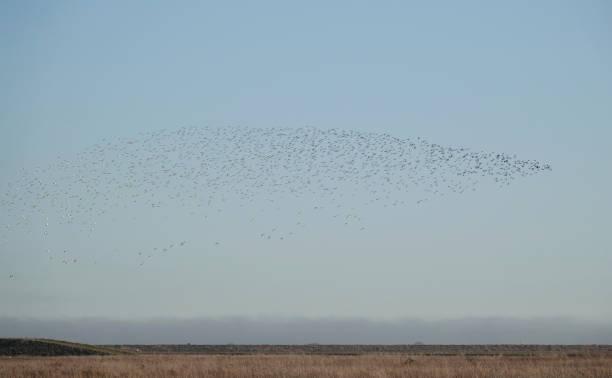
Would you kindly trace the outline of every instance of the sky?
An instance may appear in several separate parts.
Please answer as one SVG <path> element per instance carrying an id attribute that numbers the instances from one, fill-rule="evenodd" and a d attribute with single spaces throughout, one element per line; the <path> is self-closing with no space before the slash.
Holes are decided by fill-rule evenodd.
<path id="1" fill-rule="evenodd" d="M 611 178 L 609 171 L 612 110 L 612 6 L 606 1 L 418 2 L 397 1 L 275 2 L 163 2 L 3 1 L 0 9 L 0 187 L 3 191 L 24 172 L 43 167 L 59 155 L 71 157 L 105 139 L 129 138 L 144 133 L 188 127 L 222 126 L 337 129 L 393 135 L 399 138 L 422 137 L 439 145 L 511 154 L 551 164 L 552 171 L 519 180 L 501 191 L 489 187 L 460 197 L 446 197 L 399 211 L 368 211 L 368 232 L 358 235 L 317 223 L 289 245 L 250 242 L 249 226 L 227 215 L 211 231 L 234 241 L 215 254 L 195 256 L 195 244 L 188 244 L 189 254 L 137 271 L 110 250 L 111 242 L 134 245 L 178 230 L 198 234 L 188 218 L 177 216 L 154 230 L 135 226 L 91 243 L 80 235 L 63 234 L 63 242 L 101 257 L 99 265 L 60 266 L 41 261 L 38 244 L 19 234 L 0 247 L 0 316 L 15 318 L 88 318 L 134 319 L 245 316 L 390 319 L 417 318 L 426 321 L 472 318 L 534 319 L 559 318 L 598 323 L 612 319 Z"/>

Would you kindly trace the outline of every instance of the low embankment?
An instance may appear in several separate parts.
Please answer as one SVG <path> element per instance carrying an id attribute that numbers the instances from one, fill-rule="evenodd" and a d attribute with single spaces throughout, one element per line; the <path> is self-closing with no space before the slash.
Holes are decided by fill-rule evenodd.
<path id="1" fill-rule="evenodd" d="M 17 356 L 21 355 L 38 356 L 57 356 L 80 355 L 109 355 L 127 353 L 110 348 L 83 344 L 73 343 L 64 341 L 45 339 L 29 339 L 7 338 L 0 338 L 0 356 Z"/>

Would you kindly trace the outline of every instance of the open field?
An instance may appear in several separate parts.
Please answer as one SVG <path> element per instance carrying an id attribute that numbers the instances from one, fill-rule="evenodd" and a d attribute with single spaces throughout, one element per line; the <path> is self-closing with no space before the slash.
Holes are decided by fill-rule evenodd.
<path id="1" fill-rule="evenodd" d="M 570 357 L 562 353 L 549 353 L 534 356 L 433 356 L 394 354 L 369 354 L 358 356 L 318 355 L 233 355 L 155 354 L 100 356 L 24 357 L 0 357 L 0 377 L 147 377 L 179 376 L 184 377 L 467 377 L 612 377 L 612 356 L 608 354 L 589 355 L 585 354 Z"/>
<path id="2" fill-rule="evenodd" d="M 0 339 L 0 370 L 0 377 L 164 377 L 168 376 L 191 377 L 422 377 L 612 377 L 612 346 L 608 345 L 377 345 L 321 345 L 317 344 L 297 345 L 129 345 L 95 346 L 43 339 Z"/>
<path id="3" fill-rule="evenodd" d="M 398 344 L 394 345 L 358 344 L 335 345 L 329 344 L 279 345 L 246 345 L 234 344 L 212 345 L 184 344 L 161 344 L 157 345 L 106 345 L 100 347 L 131 353 L 145 353 L 164 354 L 168 353 L 191 354 L 229 354 L 233 355 L 256 354 L 300 354 L 333 355 L 393 354 L 426 355 L 460 355 L 483 356 L 493 355 L 516 356 L 524 356 L 554 353 L 560 353 L 569 356 L 604 354 L 612 355 L 612 345 L 547 345 L 525 344 L 478 344 L 468 345 Z"/>

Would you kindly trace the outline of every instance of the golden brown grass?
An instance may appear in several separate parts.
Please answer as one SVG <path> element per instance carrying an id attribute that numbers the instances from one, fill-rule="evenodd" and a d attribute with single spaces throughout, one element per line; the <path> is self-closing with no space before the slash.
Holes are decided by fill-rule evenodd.
<path id="1" fill-rule="evenodd" d="M 536 356 L 443 356 L 383 355 L 340 356 L 304 355 L 173 355 L 135 355 L 48 357 L 0 357 L 0 376 L 5 377 L 164 377 L 172 376 L 181 377 L 612 377 L 612 355 L 586 355 L 570 357 L 564 354 L 552 354 Z"/>

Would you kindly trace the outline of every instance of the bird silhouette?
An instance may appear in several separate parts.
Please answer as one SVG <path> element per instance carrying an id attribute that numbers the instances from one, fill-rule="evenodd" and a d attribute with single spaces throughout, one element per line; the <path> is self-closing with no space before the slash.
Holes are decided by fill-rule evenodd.
<path id="1" fill-rule="evenodd" d="M 152 217 L 170 210 L 180 209 L 183 215 L 203 224 L 227 215 L 230 208 L 237 207 L 246 214 L 244 218 L 256 227 L 258 220 L 286 210 L 287 203 L 295 207 L 291 212 L 293 219 L 277 227 L 263 229 L 253 234 L 264 240 L 271 240 L 271 233 L 282 240 L 304 228 L 308 217 L 324 218 L 361 231 L 367 230 L 360 210 L 366 207 L 383 208 L 398 208 L 424 204 L 444 195 L 461 195 L 475 191 L 482 185 L 493 184 L 503 189 L 517 179 L 552 170 L 549 164 L 533 160 L 522 160 L 513 155 L 497 152 L 473 151 L 467 148 L 441 146 L 419 137 L 402 139 L 388 134 L 352 130 L 304 128 L 191 127 L 142 133 L 133 138 L 106 139 L 70 157 L 59 157 L 42 166 L 20 171 L 15 181 L 8 184 L 0 198 L 0 206 L 5 224 L 0 227 L 0 241 L 4 241 L 18 229 L 29 235 L 40 235 L 45 243 L 52 243 L 53 232 L 61 228 L 94 237 L 100 233 L 100 220 L 105 217 L 116 222 L 132 209 L 148 209 Z M 50 260 L 72 265 L 83 262 L 68 245 L 45 249 Z M 154 258 L 161 253 L 176 253 L 188 244 L 186 240 L 178 237 L 149 249 L 148 257 Z M 137 257 L 143 254 L 142 250 L 132 253 Z M 221 240 L 214 240 L 214 245 L 220 245 Z"/>

